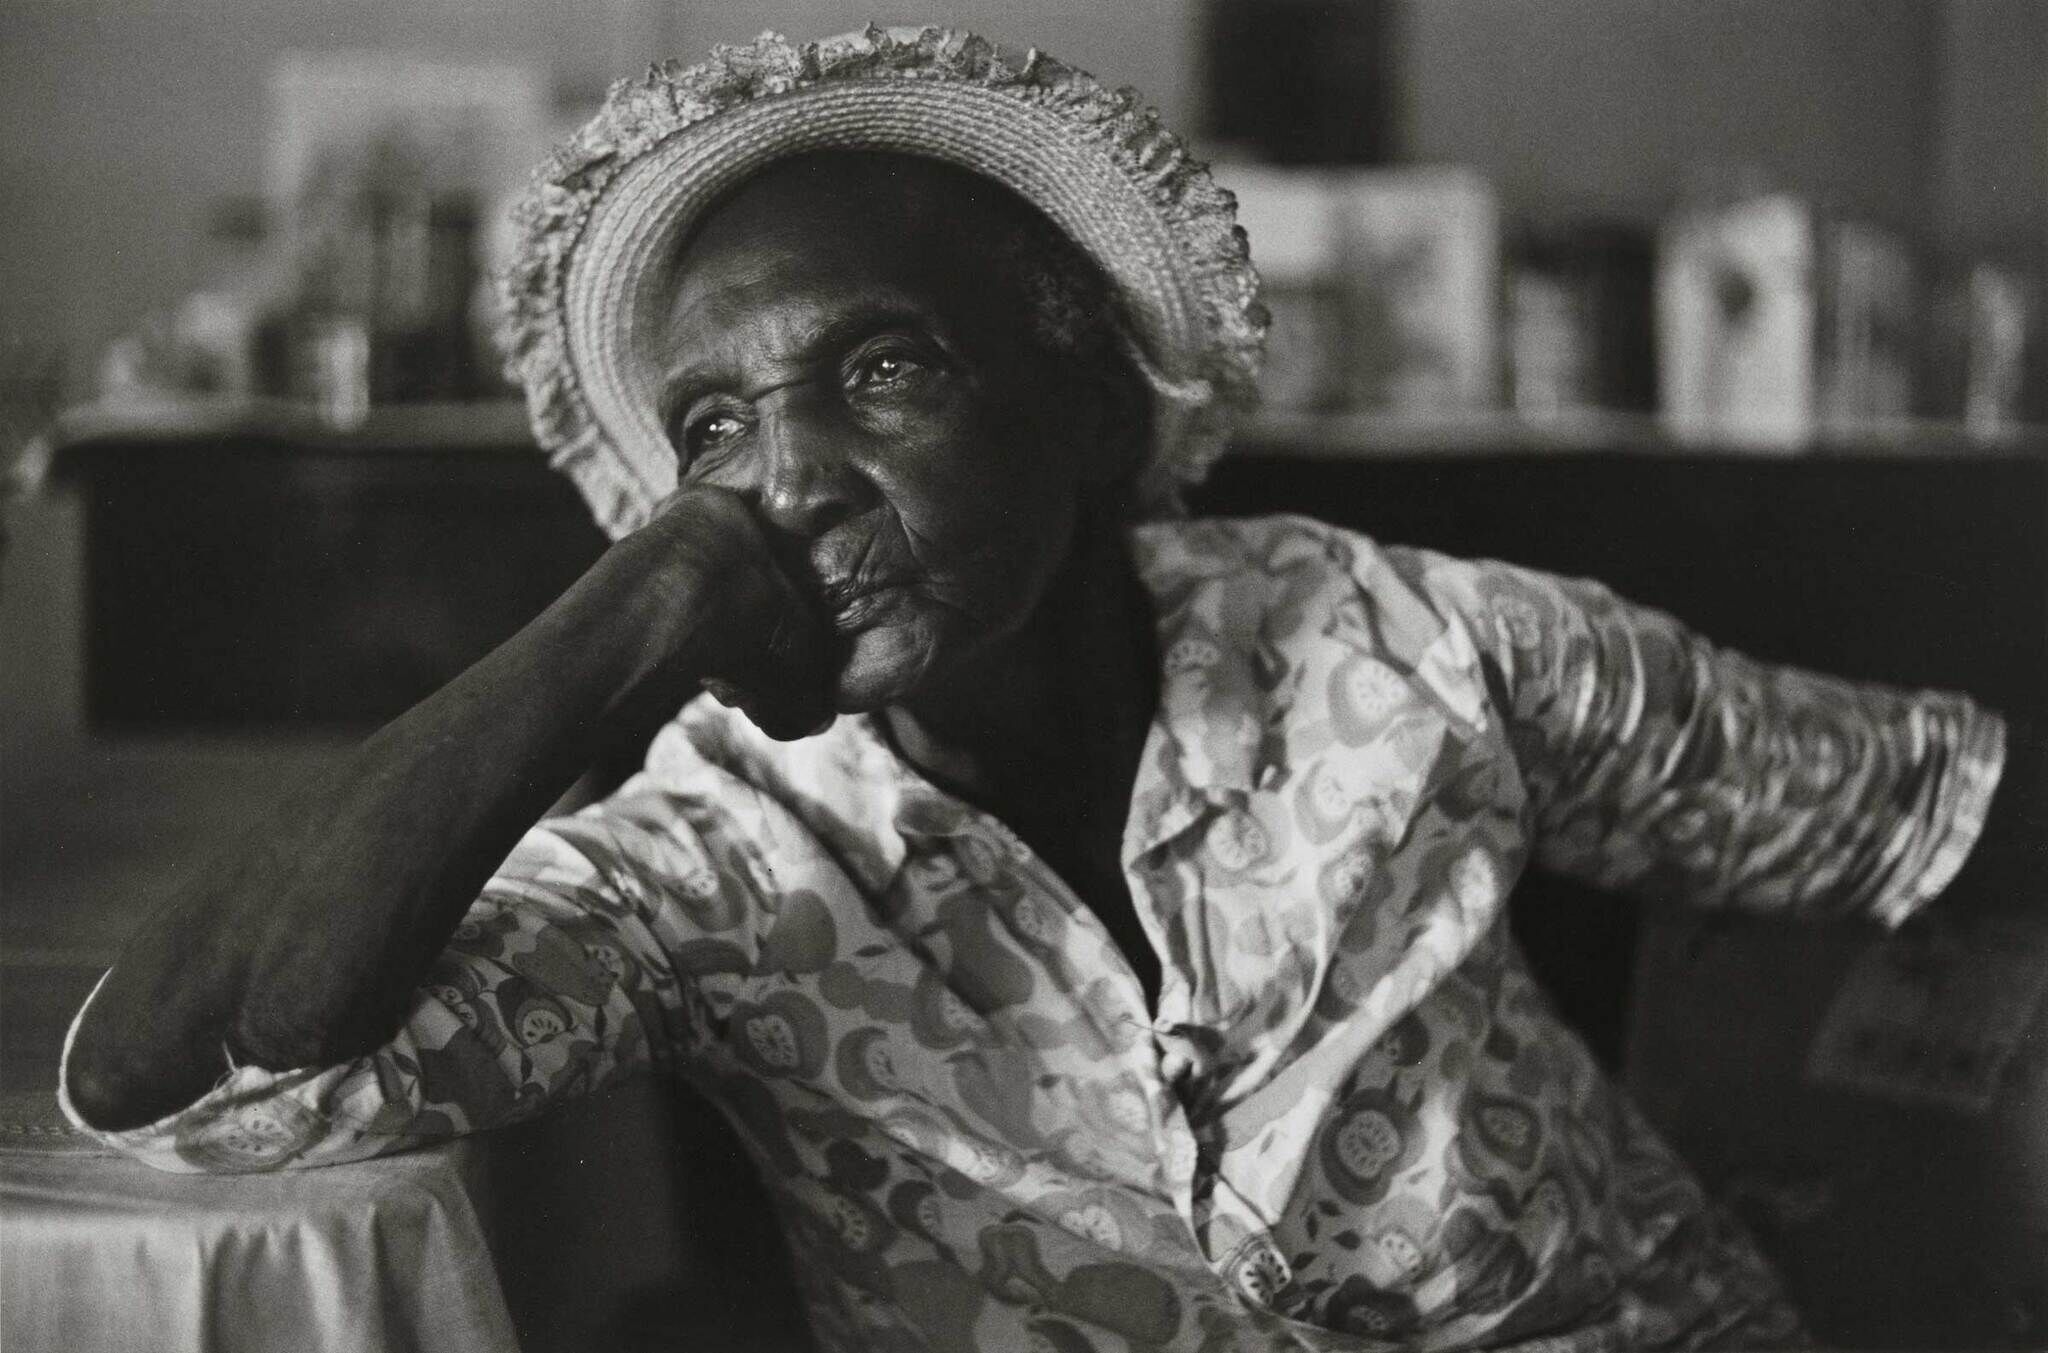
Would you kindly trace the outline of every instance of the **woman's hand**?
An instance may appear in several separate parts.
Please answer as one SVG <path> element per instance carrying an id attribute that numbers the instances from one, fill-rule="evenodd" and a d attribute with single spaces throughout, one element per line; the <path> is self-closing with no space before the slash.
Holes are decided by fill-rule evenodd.
<path id="1" fill-rule="evenodd" d="M 840 657 L 836 637 L 772 548 L 767 533 L 739 496 L 722 488 L 691 485 L 669 496 L 639 534 L 658 549 L 661 566 L 692 618 L 682 664 L 717 700 L 739 709 L 772 737 L 788 741 L 817 731 L 833 717 L 832 692 Z"/>

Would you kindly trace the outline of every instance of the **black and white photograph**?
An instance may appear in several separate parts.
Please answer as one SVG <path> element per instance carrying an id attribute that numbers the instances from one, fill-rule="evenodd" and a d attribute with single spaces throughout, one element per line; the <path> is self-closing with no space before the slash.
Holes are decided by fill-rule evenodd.
<path id="1" fill-rule="evenodd" d="M 923 0 L 888 11 L 838 0 L 0 0 L 0 1349 L 8 1353 L 1568 1353 L 2048 1349 L 2048 3 L 2031 0 Z"/>

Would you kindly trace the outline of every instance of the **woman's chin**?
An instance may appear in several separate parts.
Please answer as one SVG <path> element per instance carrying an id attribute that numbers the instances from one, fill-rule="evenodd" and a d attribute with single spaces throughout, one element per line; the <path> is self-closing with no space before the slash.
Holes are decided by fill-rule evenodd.
<path id="1" fill-rule="evenodd" d="M 834 700 L 835 708 L 842 713 L 868 712 L 905 701 L 920 691 L 935 668 L 939 639 L 927 624 L 884 625 L 857 633 L 848 640 L 847 656 L 837 681 Z"/>

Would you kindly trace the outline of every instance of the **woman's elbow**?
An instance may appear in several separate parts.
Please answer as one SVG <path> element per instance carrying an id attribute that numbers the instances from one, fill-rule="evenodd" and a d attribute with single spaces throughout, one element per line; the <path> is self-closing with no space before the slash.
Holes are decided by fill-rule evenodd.
<path id="1" fill-rule="evenodd" d="M 75 1114 L 88 1128 L 103 1132 L 126 1131 L 151 1124 L 197 1098 L 199 1093 L 187 1093 L 172 1085 L 164 1065 L 138 1065 L 138 1059 L 101 1046 L 82 1026 L 62 1067 L 63 1094 Z"/>

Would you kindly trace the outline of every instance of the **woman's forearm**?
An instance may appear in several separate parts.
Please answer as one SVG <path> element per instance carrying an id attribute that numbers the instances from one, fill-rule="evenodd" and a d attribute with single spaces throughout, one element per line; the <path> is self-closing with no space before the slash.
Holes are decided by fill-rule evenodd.
<path id="1" fill-rule="evenodd" d="M 226 1053 L 275 1069 L 333 1061 L 367 1051 L 388 1038 L 417 983 L 483 884 L 522 834 L 579 773 L 597 740 L 636 720 L 650 726 L 691 694 L 700 675 L 705 589 L 654 540 L 636 537 L 620 543 L 539 618 L 448 686 L 370 738 L 334 771 L 283 796 L 276 809 L 181 891 L 160 905 L 132 936 L 82 1019 L 68 1065 L 68 1090 L 78 1111 L 94 1126 L 117 1129 L 151 1121 L 203 1095 L 226 1067 Z"/>

